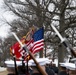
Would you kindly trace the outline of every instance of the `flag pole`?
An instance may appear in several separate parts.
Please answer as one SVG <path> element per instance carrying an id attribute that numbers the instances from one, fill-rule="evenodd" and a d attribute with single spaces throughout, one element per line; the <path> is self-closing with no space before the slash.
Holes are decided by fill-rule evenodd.
<path id="1" fill-rule="evenodd" d="M 21 46 L 21 48 L 22 46 L 24 50 L 28 53 L 29 53 L 29 54 L 34 61 L 39 70 L 42 74 L 43 75 L 47 75 L 47 74 L 40 65 L 36 60 L 34 57 L 34 55 L 27 49 L 26 45 L 23 45 L 15 33 L 12 33 Z"/>
<path id="2" fill-rule="evenodd" d="M 23 50 L 26 50 L 24 47 L 24 46 L 19 39 L 16 34 L 12 32 L 12 33 L 17 40 L 21 46 L 22 48 L 23 46 Z M 23 52 L 22 59 L 22 65 L 24 70 L 25 70 L 25 66 L 24 59 L 24 54 Z M 26 63 L 28 64 L 28 62 Z M 26 52 L 27 52 L 28 51 L 26 51 Z M 27 66 L 28 66 L 29 65 L 27 65 Z M 27 69 L 27 71 L 28 71 L 28 70 Z"/>
<path id="3" fill-rule="evenodd" d="M 28 66 L 28 59 L 27 57 L 27 61 L 26 68 L 27 74 L 25 75 L 29 75 Z"/>
<path id="4" fill-rule="evenodd" d="M 17 64 L 16 65 L 16 60 L 14 52 L 14 49 L 12 53 L 13 54 L 14 62 L 15 70 L 15 74 L 18 75 Z"/>
<path id="5" fill-rule="evenodd" d="M 26 69 L 25 68 L 24 58 L 24 54 L 23 52 L 22 61 L 22 65 L 24 72 L 23 70 L 24 74 Z"/>

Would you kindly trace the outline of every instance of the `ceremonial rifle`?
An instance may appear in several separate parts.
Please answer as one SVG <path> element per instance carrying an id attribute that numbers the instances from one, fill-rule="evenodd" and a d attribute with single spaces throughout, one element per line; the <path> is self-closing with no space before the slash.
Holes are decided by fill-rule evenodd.
<path id="1" fill-rule="evenodd" d="M 54 30 L 61 41 L 61 42 L 66 48 L 69 53 L 72 53 L 73 56 L 76 57 L 76 54 L 71 46 L 69 42 L 66 38 L 63 38 L 56 28 L 52 25 L 51 26 L 53 30 Z"/>
<path id="2" fill-rule="evenodd" d="M 40 72 L 41 73 L 43 74 L 41 75 L 47 75 L 47 74 L 40 65 L 34 57 L 34 55 L 30 52 L 26 46 L 27 45 L 23 45 L 15 33 L 12 33 L 21 46 L 25 51 L 26 53 L 27 51 L 27 55 L 29 52 L 29 54 L 34 61 Z"/>

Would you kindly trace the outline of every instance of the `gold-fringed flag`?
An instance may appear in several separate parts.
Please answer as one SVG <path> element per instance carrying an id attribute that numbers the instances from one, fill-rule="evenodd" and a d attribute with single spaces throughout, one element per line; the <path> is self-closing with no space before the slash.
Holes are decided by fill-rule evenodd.
<path id="1" fill-rule="evenodd" d="M 26 58 L 29 58 L 29 54 L 28 56 L 26 52 L 24 51 L 26 50 L 22 50 L 24 49 L 20 46 L 19 42 L 17 42 L 11 47 L 10 48 L 10 52 L 12 56 L 13 52 L 17 60 L 21 60 L 23 55 L 24 55 L 24 59 L 26 60 Z M 26 45 L 31 52 L 31 46 L 30 45 L 33 41 L 32 40 L 32 36 L 34 33 L 34 27 L 33 27 L 31 28 L 30 28 L 29 32 L 25 35 L 27 36 L 22 36 L 24 37 L 20 40 L 23 45 L 26 44 Z M 29 48 L 29 46 L 30 46 L 30 47 Z"/>
<path id="2" fill-rule="evenodd" d="M 34 27 L 33 29 L 32 27 L 25 37 L 23 37 L 20 41 L 23 43 L 21 44 L 26 44 L 26 46 L 30 52 L 31 51 L 34 55 L 36 52 L 40 52 L 38 51 L 43 50 L 44 46 L 44 39 L 43 34 L 44 36 L 44 31 L 43 26 L 42 28 L 38 29 L 40 30 L 34 31 Z M 25 61 L 26 59 L 31 57 L 30 56 L 26 54 L 28 53 L 24 52 L 26 51 L 24 50 L 23 49 L 18 42 L 16 43 L 10 48 L 11 52 L 15 52 L 14 53 L 16 57 L 16 58 L 20 60 L 24 54 L 25 59 L 24 57 Z"/>

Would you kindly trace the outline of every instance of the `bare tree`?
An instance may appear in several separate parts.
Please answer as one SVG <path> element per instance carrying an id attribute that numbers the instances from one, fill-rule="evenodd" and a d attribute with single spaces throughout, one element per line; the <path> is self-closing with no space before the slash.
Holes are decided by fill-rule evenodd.
<path id="1" fill-rule="evenodd" d="M 15 19 L 12 23 L 8 23 L 12 28 L 13 29 L 18 33 L 21 33 L 21 36 L 25 34 L 26 31 L 27 33 L 27 28 L 28 28 L 33 25 L 38 26 L 36 27 L 40 27 L 44 26 L 45 31 L 44 33 L 45 43 L 48 42 L 47 47 L 48 45 L 52 46 L 49 48 L 51 48 L 55 51 L 56 55 L 58 55 L 59 61 L 59 62 L 63 62 L 66 55 L 65 55 L 67 51 L 66 50 L 62 44 L 60 44 L 60 41 L 58 37 L 55 37 L 56 34 L 51 27 L 51 24 L 55 25 L 56 27 L 59 31 L 63 37 L 67 37 L 68 35 L 68 38 L 67 39 L 71 42 L 69 43 L 73 46 L 71 47 L 75 47 L 76 43 L 75 41 L 76 37 L 75 39 L 76 34 L 75 33 L 76 27 L 75 23 L 76 25 L 76 13 L 75 15 L 76 7 L 76 1 L 74 0 L 26 0 L 23 2 L 20 0 L 4 0 L 4 2 L 7 7 L 6 10 L 7 8 L 10 9 L 6 11 L 12 11 L 14 14 L 15 15 L 18 17 L 16 21 Z M 57 53 L 58 51 L 58 54 Z"/>

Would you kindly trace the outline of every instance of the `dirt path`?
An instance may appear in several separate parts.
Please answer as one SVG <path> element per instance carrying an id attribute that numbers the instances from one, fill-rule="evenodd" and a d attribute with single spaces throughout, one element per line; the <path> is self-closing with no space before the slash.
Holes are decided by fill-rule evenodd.
<path id="1" fill-rule="evenodd" d="M 0 72 L 0 75 L 7 75 L 8 74 L 7 70 L 5 71 Z"/>

